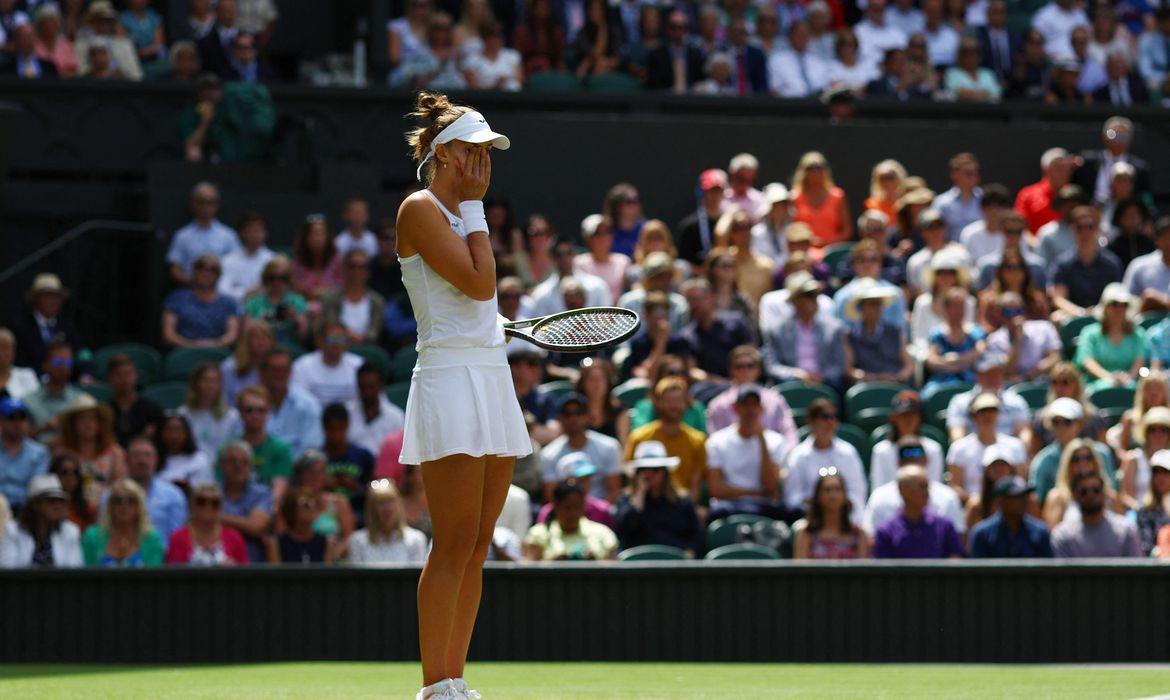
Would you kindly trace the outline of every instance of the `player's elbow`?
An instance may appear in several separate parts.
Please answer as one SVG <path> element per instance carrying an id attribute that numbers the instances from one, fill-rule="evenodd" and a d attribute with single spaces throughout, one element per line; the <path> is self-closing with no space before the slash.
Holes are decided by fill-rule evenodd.
<path id="1" fill-rule="evenodd" d="M 464 291 L 467 296 L 476 301 L 490 301 L 495 295 L 496 289 L 493 284 L 477 284 Z"/>

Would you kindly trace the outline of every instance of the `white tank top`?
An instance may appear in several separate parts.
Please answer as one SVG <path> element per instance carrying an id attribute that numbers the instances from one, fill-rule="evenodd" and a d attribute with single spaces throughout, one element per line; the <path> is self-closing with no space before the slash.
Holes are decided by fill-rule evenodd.
<path id="1" fill-rule="evenodd" d="M 418 328 L 416 348 L 420 352 L 427 348 L 455 348 L 496 347 L 505 345 L 505 338 L 500 321 L 496 296 L 487 301 L 477 301 L 464 294 L 437 273 L 417 254 L 400 259 L 403 282 L 412 305 Z M 424 189 L 423 193 L 430 198 L 447 218 L 453 230 L 463 241 L 467 235 L 462 219 L 449 212 L 431 191 Z"/>

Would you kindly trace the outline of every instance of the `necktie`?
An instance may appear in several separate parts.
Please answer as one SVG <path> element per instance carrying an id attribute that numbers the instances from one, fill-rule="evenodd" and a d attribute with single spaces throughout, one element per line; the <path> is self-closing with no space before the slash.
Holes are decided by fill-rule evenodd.
<path id="1" fill-rule="evenodd" d="M 1007 46 L 1007 40 L 1006 33 L 1002 30 L 995 30 L 993 45 L 995 49 L 995 69 L 998 75 L 1003 76 L 1008 74 L 1009 70 L 1009 50 Z"/>
<path id="2" fill-rule="evenodd" d="M 746 62 L 745 52 L 741 50 L 737 52 L 737 94 L 744 95 L 748 93 Z"/>
<path id="3" fill-rule="evenodd" d="M 807 96 L 811 94 L 813 90 L 807 71 L 805 63 L 805 56 L 801 53 L 797 53 L 797 62 L 800 74 L 805 88 L 802 96 Z"/>
<path id="4" fill-rule="evenodd" d="M 674 93 L 686 93 L 687 83 L 685 56 L 685 48 L 672 48 L 673 56 L 673 70 L 674 74 L 673 89 Z"/>
<path id="5" fill-rule="evenodd" d="M 1118 82 L 1118 92 L 1120 100 L 1120 104 L 1124 106 L 1130 106 L 1131 102 L 1127 83 L 1124 79 Z"/>

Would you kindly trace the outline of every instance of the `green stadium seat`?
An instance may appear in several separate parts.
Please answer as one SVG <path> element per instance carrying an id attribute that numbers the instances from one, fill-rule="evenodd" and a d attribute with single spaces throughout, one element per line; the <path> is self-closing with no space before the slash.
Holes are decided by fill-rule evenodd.
<path id="1" fill-rule="evenodd" d="M 164 409 L 171 410 L 179 408 L 183 403 L 187 390 L 187 381 L 166 381 L 159 383 L 153 384 L 145 388 L 141 393 L 142 398 L 152 401 Z"/>
<path id="2" fill-rule="evenodd" d="M 640 92 L 645 89 L 640 80 L 630 75 L 622 73 L 608 73 L 589 77 L 584 82 L 585 89 L 590 92 Z"/>
<path id="3" fill-rule="evenodd" d="M 1099 412 L 1107 427 L 1111 428 L 1119 423 L 1123 415 L 1130 408 L 1126 406 L 1113 406 L 1106 408 L 1101 408 Z"/>
<path id="4" fill-rule="evenodd" d="M 624 408 L 629 409 L 633 408 L 638 402 L 648 394 L 649 386 L 644 380 L 636 379 L 624 383 L 616 387 L 612 391 L 612 395 L 621 403 Z"/>
<path id="5" fill-rule="evenodd" d="M 298 358 L 308 353 L 308 350 L 302 346 L 294 342 L 278 342 L 278 347 L 288 352 L 294 361 Z"/>
<path id="6" fill-rule="evenodd" d="M 218 365 L 230 355 L 228 350 L 216 348 L 178 348 L 173 350 L 166 356 L 163 366 L 163 378 L 167 381 L 186 381 L 195 367 L 207 361 Z"/>
<path id="7" fill-rule="evenodd" d="M 727 517 L 725 520 L 729 525 L 737 526 L 743 524 L 753 525 L 760 524 L 769 524 L 775 522 L 774 519 L 766 516 L 750 514 L 734 514 Z"/>
<path id="8" fill-rule="evenodd" d="M 723 519 L 718 519 L 713 521 L 707 526 L 706 537 L 707 550 L 712 550 L 730 544 L 735 543 L 738 524 L 732 524 Z"/>
<path id="9" fill-rule="evenodd" d="M 630 548 L 619 553 L 617 557 L 618 561 L 647 561 L 680 560 L 686 559 L 685 551 L 676 547 L 664 545 L 643 545 Z"/>
<path id="10" fill-rule="evenodd" d="M 858 426 L 846 423 L 841 423 L 838 427 L 837 437 L 849 443 L 856 449 L 860 456 L 863 465 L 868 465 L 870 458 L 870 446 L 868 433 Z"/>
<path id="11" fill-rule="evenodd" d="M 789 382 L 778 386 L 774 390 L 784 397 L 792 410 L 794 419 L 798 425 L 803 425 L 805 421 L 805 415 L 809 404 L 820 397 L 828 400 L 835 406 L 839 405 L 839 396 L 833 388 L 822 384 L 809 385 L 799 382 Z"/>
<path id="12" fill-rule="evenodd" d="M 707 553 L 705 559 L 710 560 L 773 560 L 782 558 L 775 550 L 755 543 L 736 543 L 719 547 Z"/>
<path id="13" fill-rule="evenodd" d="M 1059 330 L 1063 348 L 1063 355 L 1065 359 L 1071 359 L 1075 352 L 1077 339 L 1085 327 L 1097 321 L 1093 316 L 1080 316 L 1069 319 L 1062 323 Z"/>
<path id="14" fill-rule="evenodd" d="M 558 397 L 571 392 L 575 389 L 572 380 L 561 380 L 554 380 L 546 382 L 540 385 L 540 389 L 543 393 L 550 394 L 555 397 Z"/>
<path id="15" fill-rule="evenodd" d="M 885 422 L 894 396 L 903 391 L 914 391 L 911 387 L 895 382 L 875 382 L 859 383 L 848 389 L 844 397 L 845 421 L 859 426 L 868 431 Z M 861 420 L 863 411 L 866 411 L 865 420 Z M 872 409 L 882 409 L 876 413 Z"/>
<path id="16" fill-rule="evenodd" d="M 369 363 L 375 365 L 379 370 L 384 380 L 389 380 L 391 376 L 392 361 L 388 352 L 380 346 L 369 344 L 361 344 L 350 347 L 348 351 L 362 358 L 364 363 Z"/>
<path id="17" fill-rule="evenodd" d="M 1127 387 L 1105 387 L 1091 392 L 1088 397 L 1092 404 L 1102 410 L 1116 408 L 1127 409 L 1132 408 L 1134 401 L 1135 389 Z"/>
<path id="18" fill-rule="evenodd" d="M 160 380 L 163 375 L 163 362 L 161 354 L 153 347 L 139 343 L 120 343 L 103 347 L 96 352 L 94 358 L 95 370 L 99 378 L 105 378 L 107 364 L 110 358 L 117 354 L 126 354 L 133 360 L 138 371 L 140 386 L 146 386 Z"/>
<path id="19" fill-rule="evenodd" d="M 829 269 L 830 275 L 834 274 L 839 263 L 850 254 L 856 242 L 851 241 L 832 244 L 824 248 L 822 261 Z"/>
<path id="20" fill-rule="evenodd" d="M 858 427 L 867 433 L 880 426 L 888 424 L 890 413 L 890 407 L 874 407 L 861 409 L 857 414 L 846 419 L 849 423 Z"/>
<path id="21" fill-rule="evenodd" d="M 931 439 L 938 443 L 945 453 L 949 446 L 949 439 L 945 431 L 931 424 L 925 423 L 919 427 L 919 432 L 922 437 Z M 886 438 L 891 427 L 887 424 L 876 428 L 869 434 L 869 445 L 871 457 L 874 446 Z"/>
<path id="22" fill-rule="evenodd" d="M 392 384 L 385 389 L 384 393 L 391 402 L 400 408 L 405 409 L 410 387 L 410 381 L 400 382 Z"/>
<path id="23" fill-rule="evenodd" d="M 104 382 L 94 382 L 96 383 L 85 385 L 79 385 L 78 388 L 91 396 L 100 403 L 107 404 L 113 399 L 113 391 L 111 386 Z"/>
<path id="24" fill-rule="evenodd" d="M 418 353 L 413 345 L 406 345 L 396 351 L 393 357 L 393 375 L 391 379 L 396 382 L 407 381 L 411 379 L 414 367 L 417 361 Z"/>
<path id="25" fill-rule="evenodd" d="M 1163 320 L 1167 317 L 1167 312 L 1161 311 L 1151 311 L 1140 314 L 1137 318 L 1137 324 L 1142 328 L 1147 330 Z"/>
<path id="26" fill-rule="evenodd" d="M 546 71 L 529 76 L 525 86 L 525 91 L 540 92 L 579 92 L 582 88 L 581 82 L 576 76 L 569 73 L 550 71 Z"/>
<path id="27" fill-rule="evenodd" d="M 1012 386 L 1012 390 L 1027 402 L 1030 408 L 1034 411 L 1038 410 L 1047 405 L 1047 399 L 1050 388 L 1048 382 L 1026 382 Z"/>
<path id="28" fill-rule="evenodd" d="M 924 408 L 926 415 L 926 422 L 939 428 L 945 430 L 946 410 L 952 398 L 957 395 L 971 390 L 974 385 L 967 383 L 954 383 L 941 386 L 924 398 Z"/>

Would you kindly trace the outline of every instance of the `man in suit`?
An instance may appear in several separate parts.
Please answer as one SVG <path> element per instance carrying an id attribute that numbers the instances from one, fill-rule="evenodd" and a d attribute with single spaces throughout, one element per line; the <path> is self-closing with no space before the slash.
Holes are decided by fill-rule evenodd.
<path id="1" fill-rule="evenodd" d="M 732 83 L 740 95 L 752 94 L 757 95 L 768 94 L 768 80 L 767 59 L 761 49 L 748 43 L 749 33 L 744 19 L 735 19 L 729 25 L 726 32 L 727 52 L 732 59 Z"/>
<path id="2" fill-rule="evenodd" d="M 1013 58 L 1021 49 L 1020 37 L 1010 31 L 1007 27 L 1008 14 L 1006 2 L 1002 0 L 992 0 L 987 6 L 987 25 L 975 28 L 974 35 L 979 42 L 983 60 L 982 66 L 991 69 L 1001 84 L 1006 85 L 1012 73 Z"/>
<path id="3" fill-rule="evenodd" d="M 687 15 L 679 10 L 671 11 L 665 23 L 665 41 L 650 53 L 647 59 L 647 69 L 646 88 L 653 90 L 669 90 L 677 94 L 685 93 L 695 83 L 702 79 L 703 71 L 703 59 L 702 52 L 687 41 L 689 22 Z"/>
<path id="4" fill-rule="evenodd" d="M 809 273 L 801 271 L 792 274 L 785 285 L 790 291 L 794 313 L 771 332 L 765 334 L 763 347 L 764 363 L 767 373 L 778 382 L 797 380 L 807 383 L 823 383 L 842 390 L 844 373 L 843 326 L 836 318 L 826 314 L 818 314 L 818 295 L 822 286 Z"/>
<path id="5" fill-rule="evenodd" d="M 1106 121 L 1102 130 L 1104 149 L 1095 151 L 1085 151 L 1080 156 L 1078 167 L 1071 180 L 1086 192 L 1090 193 L 1095 201 L 1104 202 L 1110 200 L 1109 180 L 1113 165 L 1119 162 L 1129 163 L 1136 170 L 1135 192 L 1139 194 L 1150 191 L 1148 163 L 1130 153 L 1133 133 L 1133 124 L 1127 117 L 1113 116 Z"/>
<path id="6" fill-rule="evenodd" d="M 31 305 L 30 310 L 16 319 L 11 328 L 16 340 L 15 366 L 38 368 L 42 366 L 47 346 L 53 342 L 63 341 L 69 344 L 76 354 L 81 346 L 80 338 L 73 324 L 61 315 L 62 307 L 69 294 L 57 275 L 50 273 L 37 274 L 25 297 Z"/>
<path id="7" fill-rule="evenodd" d="M 930 99 L 930 91 L 912 81 L 907 71 L 907 63 L 905 50 L 897 48 L 891 48 L 886 51 L 882 65 L 882 73 L 880 77 L 871 81 L 866 85 L 865 96 L 871 98 L 905 101 L 916 99 Z"/>
<path id="8" fill-rule="evenodd" d="M 1148 103 L 1150 99 L 1149 91 L 1144 81 L 1131 71 L 1130 60 L 1122 50 L 1114 50 L 1109 53 L 1106 63 L 1106 71 L 1108 78 L 1108 84 L 1093 93 L 1093 102 L 1100 104 L 1110 104 L 1116 107 L 1127 107 Z"/>
<path id="9" fill-rule="evenodd" d="M 33 31 L 31 25 L 24 23 L 16 26 L 11 32 L 9 38 L 12 51 L 0 57 L 0 75 L 15 75 L 22 78 L 57 78 L 58 72 L 55 64 L 37 57 L 34 50 Z"/>
<path id="10" fill-rule="evenodd" d="M 273 76 L 270 72 L 257 58 L 256 39 L 252 35 L 240 32 L 234 35 L 230 42 L 230 59 L 227 80 L 251 83 L 262 83 L 271 82 Z"/>
<path id="11" fill-rule="evenodd" d="M 229 48 L 233 39 L 239 32 L 234 26 L 237 18 L 236 0 L 220 0 L 216 9 L 216 21 L 207 34 L 197 41 L 197 47 L 200 53 L 203 69 L 214 73 L 224 80 L 233 80 L 234 69 L 232 68 Z"/>

